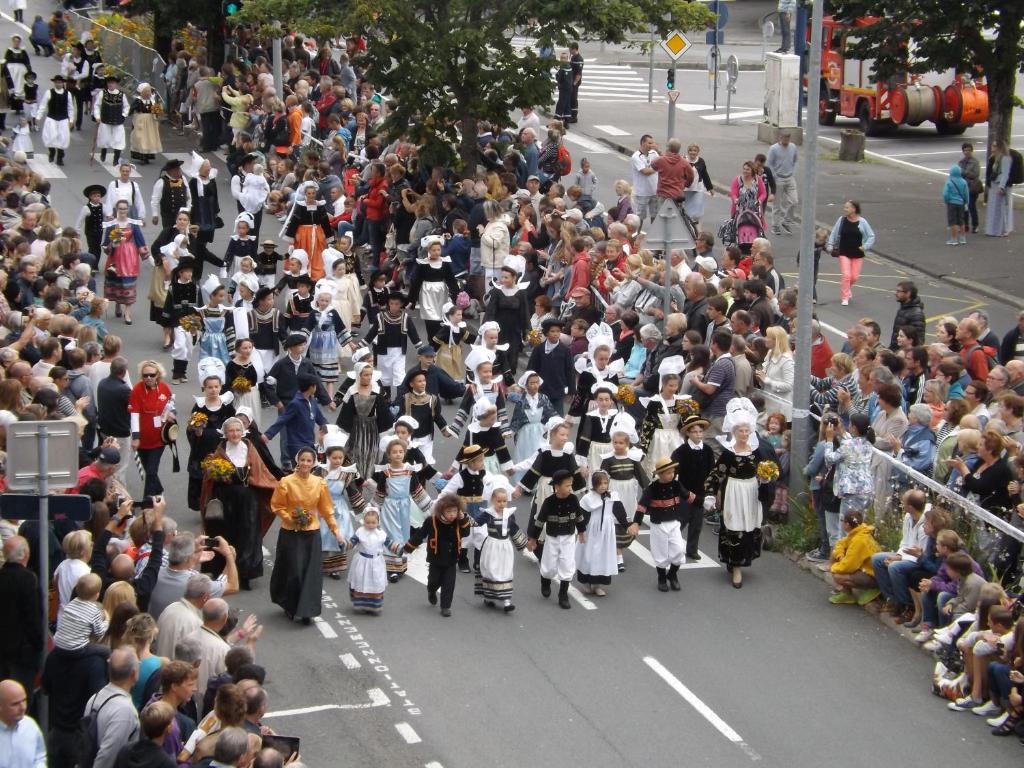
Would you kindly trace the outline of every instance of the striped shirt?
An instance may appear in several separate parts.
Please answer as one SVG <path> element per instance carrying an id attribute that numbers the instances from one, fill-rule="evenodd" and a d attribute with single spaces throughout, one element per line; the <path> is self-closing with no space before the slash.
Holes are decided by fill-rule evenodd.
<path id="1" fill-rule="evenodd" d="M 91 636 L 102 637 L 108 631 L 108 622 L 99 603 L 92 601 L 84 601 L 78 598 L 73 598 L 64 608 L 58 620 L 54 641 L 55 646 L 68 651 L 80 649 L 87 645 Z"/>

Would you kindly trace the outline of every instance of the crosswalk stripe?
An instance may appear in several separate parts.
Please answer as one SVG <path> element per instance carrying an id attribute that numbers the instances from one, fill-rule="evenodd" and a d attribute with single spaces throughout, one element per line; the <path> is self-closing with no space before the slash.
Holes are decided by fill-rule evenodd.
<path id="1" fill-rule="evenodd" d="M 676 108 L 679 110 L 686 112 L 693 112 L 710 110 L 714 107 L 709 104 L 701 104 L 677 103 Z"/>
<path id="2" fill-rule="evenodd" d="M 628 131 L 624 131 L 613 125 L 595 125 L 594 127 L 602 131 L 603 132 L 613 136 L 627 136 L 631 135 Z"/>
<path id="3" fill-rule="evenodd" d="M 753 109 L 744 111 L 732 111 L 728 116 L 732 120 L 763 115 L 763 109 Z M 701 119 L 712 121 L 724 121 L 728 115 L 724 111 L 713 115 L 700 115 Z"/>
<path id="4" fill-rule="evenodd" d="M 599 143 L 590 139 L 568 132 L 563 136 L 563 140 L 574 144 L 581 147 L 589 152 L 593 154 L 606 154 L 610 152 L 610 149 Z"/>
<path id="5" fill-rule="evenodd" d="M 711 568 L 716 569 L 721 567 L 718 563 L 713 560 L 705 553 L 698 549 L 698 552 L 701 556 L 701 560 L 693 562 L 686 561 L 680 566 L 680 570 L 684 570 L 707 569 Z M 629 547 L 629 551 L 634 554 L 646 564 L 652 568 L 656 567 L 653 557 L 649 549 L 635 540 Z"/>
<path id="6" fill-rule="evenodd" d="M 43 178 L 48 179 L 66 179 L 67 175 L 57 166 L 44 159 L 33 158 L 26 161 L 29 167 L 34 173 Z"/>

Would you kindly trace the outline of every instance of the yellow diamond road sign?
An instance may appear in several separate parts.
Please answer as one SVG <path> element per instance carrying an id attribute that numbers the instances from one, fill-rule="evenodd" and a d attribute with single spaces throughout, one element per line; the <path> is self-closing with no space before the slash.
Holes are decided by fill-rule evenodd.
<path id="1" fill-rule="evenodd" d="M 661 48 L 666 52 L 673 61 L 677 60 L 688 51 L 692 44 L 682 33 L 677 30 L 670 33 L 660 44 Z"/>

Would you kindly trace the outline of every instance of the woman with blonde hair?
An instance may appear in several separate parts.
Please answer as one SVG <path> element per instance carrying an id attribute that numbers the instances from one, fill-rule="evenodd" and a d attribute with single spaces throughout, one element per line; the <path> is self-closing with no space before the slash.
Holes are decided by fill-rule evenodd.
<path id="1" fill-rule="evenodd" d="M 134 648 L 139 660 L 138 676 L 130 692 L 136 709 L 140 709 L 146 703 L 143 699 L 145 687 L 150 677 L 163 664 L 163 659 L 153 654 L 151 649 L 159 632 L 156 620 L 148 613 L 139 613 L 128 620 L 124 635 L 124 643 Z"/>
<path id="2" fill-rule="evenodd" d="M 790 346 L 789 336 L 781 326 L 775 325 L 768 328 L 765 335 L 770 350 L 764 361 L 763 372 L 759 376 L 763 390 L 779 397 L 774 401 L 789 422 L 792 418 L 792 404 L 791 399 L 794 377 L 794 358 Z"/>
<path id="3" fill-rule="evenodd" d="M 616 203 L 608 211 L 608 215 L 609 221 L 620 222 L 624 222 L 627 216 L 633 213 L 632 202 L 632 196 L 633 190 L 631 185 L 626 180 L 620 179 L 615 182 L 614 188 L 617 199 Z"/>

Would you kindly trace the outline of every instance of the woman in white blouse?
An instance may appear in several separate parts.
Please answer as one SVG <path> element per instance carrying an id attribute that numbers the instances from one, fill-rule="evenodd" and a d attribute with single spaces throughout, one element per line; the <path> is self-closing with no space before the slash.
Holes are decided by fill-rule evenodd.
<path id="1" fill-rule="evenodd" d="M 58 594 L 58 620 L 64 608 L 73 597 L 73 591 L 80 577 L 90 572 L 89 562 L 93 547 L 92 533 L 87 530 L 77 530 L 66 534 L 62 542 L 62 547 L 66 559 L 61 562 L 54 571 L 54 581 Z"/>
<path id="2" fill-rule="evenodd" d="M 761 377 L 762 389 L 778 397 L 778 402 L 773 401 L 771 411 L 777 405 L 788 421 L 792 419 L 792 396 L 794 377 L 794 357 L 790 347 L 789 336 L 781 326 L 772 326 L 767 329 L 766 338 L 769 348 L 768 354 L 764 361 Z"/>

